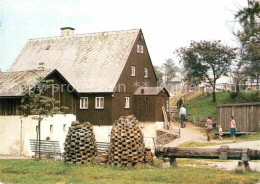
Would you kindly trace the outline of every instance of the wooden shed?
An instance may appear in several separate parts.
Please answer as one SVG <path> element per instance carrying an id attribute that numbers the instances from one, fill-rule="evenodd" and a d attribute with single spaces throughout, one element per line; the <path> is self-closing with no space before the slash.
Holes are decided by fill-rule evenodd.
<path id="1" fill-rule="evenodd" d="M 134 94 L 134 99 L 135 111 L 134 113 L 139 121 L 148 121 L 152 122 L 159 121 L 163 121 L 164 119 L 162 108 L 164 106 L 167 112 L 168 110 L 169 100 L 169 96 L 170 96 L 168 92 L 165 88 L 157 87 L 139 87 Z"/>
<path id="2" fill-rule="evenodd" d="M 237 130 L 241 132 L 255 132 L 260 131 L 260 102 L 255 102 L 257 103 L 248 103 L 232 104 L 218 105 L 217 108 L 217 123 L 221 125 L 223 129 L 223 131 L 229 131 L 230 129 L 230 116 L 233 115 L 237 126 Z"/>

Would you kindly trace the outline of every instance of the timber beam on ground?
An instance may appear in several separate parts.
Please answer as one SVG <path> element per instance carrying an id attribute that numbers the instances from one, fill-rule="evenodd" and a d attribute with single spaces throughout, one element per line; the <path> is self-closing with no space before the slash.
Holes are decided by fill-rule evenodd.
<path id="1" fill-rule="evenodd" d="M 190 148 L 170 147 L 157 147 L 155 150 L 155 156 L 158 157 L 169 158 L 173 159 L 178 158 L 191 158 L 212 159 L 220 159 L 225 160 L 229 159 L 234 160 L 241 160 L 245 161 L 252 160 L 260 160 L 260 150 L 255 150 L 247 148 L 230 148 L 227 146 L 222 146 L 219 148 Z"/>

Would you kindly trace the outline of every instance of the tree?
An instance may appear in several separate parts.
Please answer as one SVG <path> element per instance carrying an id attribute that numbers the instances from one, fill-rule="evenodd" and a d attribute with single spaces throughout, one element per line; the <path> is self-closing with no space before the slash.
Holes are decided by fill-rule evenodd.
<path id="1" fill-rule="evenodd" d="M 41 144 L 41 123 L 44 118 L 55 115 L 56 114 L 63 114 L 63 110 L 68 108 L 64 107 L 60 107 L 59 101 L 56 101 L 52 94 L 54 86 L 55 87 L 59 87 L 53 84 L 53 80 L 46 80 L 43 78 L 38 78 L 37 80 L 37 84 L 31 88 L 31 86 L 25 87 L 24 88 L 23 93 L 23 97 L 21 101 L 21 105 L 20 106 L 23 111 L 25 116 L 27 116 L 32 115 L 33 117 L 32 118 L 37 120 L 38 121 L 38 125 L 36 142 L 39 142 L 39 144 L 40 145 L 36 144 L 36 150 L 38 145 L 39 147 L 39 159 L 41 159 L 41 154 L 40 150 Z M 35 152 L 35 160 L 36 158 L 36 151 Z"/>
<path id="2" fill-rule="evenodd" d="M 154 66 L 154 68 L 156 75 L 157 81 L 157 85 L 160 86 L 163 84 L 163 74 L 162 69 L 158 66 Z"/>
<path id="3" fill-rule="evenodd" d="M 163 66 L 165 80 L 165 84 L 168 85 L 169 81 L 171 81 L 176 75 L 177 70 L 178 72 L 178 68 L 179 67 L 175 66 L 173 59 L 167 59 L 163 64 L 162 68 Z"/>
<path id="4" fill-rule="evenodd" d="M 239 10 L 235 15 L 235 17 L 241 25 L 242 26 L 242 30 L 237 32 L 236 35 L 238 37 L 241 44 L 243 50 L 244 58 L 245 71 L 247 75 L 251 77 L 256 78 L 257 82 L 257 89 L 259 88 L 260 66 L 260 12 L 260 3 L 253 0 L 248 0 L 248 7 Z"/>
<path id="5" fill-rule="evenodd" d="M 180 62 L 183 64 L 188 76 L 192 76 L 194 80 L 201 82 L 205 82 L 211 86 L 213 90 L 213 102 L 216 102 L 216 81 L 223 75 L 227 75 L 229 69 L 232 62 L 236 57 L 235 49 L 221 44 L 221 41 L 214 41 L 212 42 L 208 41 L 204 41 L 196 42 L 192 41 L 189 47 L 183 47 L 177 50 L 177 54 L 180 59 Z"/>

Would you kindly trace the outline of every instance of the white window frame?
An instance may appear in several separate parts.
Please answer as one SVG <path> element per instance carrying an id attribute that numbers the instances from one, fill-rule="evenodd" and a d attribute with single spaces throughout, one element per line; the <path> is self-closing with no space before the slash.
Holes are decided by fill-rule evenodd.
<path id="1" fill-rule="evenodd" d="M 137 53 L 143 53 L 143 45 L 139 44 L 137 44 Z"/>
<path id="2" fill-rule="evenodd" d="M 125 108 L 128 109 L 130 108 L 130 97 L 125 97 Z"/>
<path id="3" fill-rule="evenodd" d="M 148 78 L 148 68 L 144 68 L 144 78 Z"/>
<path id="4" fill-rule="evenodd" d="M 95 109 L 104 109 L 104 97 L 95 97 Z"/>
<path id="5" fill-rule="evenodd" d="M 88 97 L 81 97 L 80 100 L 80 109 L 88 109 Z"/>
<path id="6" fill-rule="evenodd" d="M 131 66 L 131 76 L 135 76 L 135 66 Z"/>

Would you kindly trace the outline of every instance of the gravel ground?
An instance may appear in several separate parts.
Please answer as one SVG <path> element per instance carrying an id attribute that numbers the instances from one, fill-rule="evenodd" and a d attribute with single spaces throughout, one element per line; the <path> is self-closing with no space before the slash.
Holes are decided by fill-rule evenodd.
<path id="1" fill-rule="evenodd" d="M 195 126 L 190 123 L 187 123 L 187 127 L 185 128 L 181 128 L 181 136 L 173 141 L 163 146 L 166 147 L 177 147 L 183 143 L 192 141 L 195 142 L 207 142 L 206 134 L 205 133 L 201 133 L 201 128 Z M 226 144 L 226 142 L 230 142 L 230 140 L 226 141 L 224 140 L 222 141 L 214 140 L 211 142 L 222 142 L 224 143 L 231 148 L 245 148 L 256 149 L 260 150 L 260 140 L 254 141 L 247 141 L 243 142 Z M 220 169 L 229 170 L 233 170 L 237 167 L 238 161 L 239 160 L 229 160 L 225 162 L 214 162 L 210 160 L 200 160 L 203 162 L 209 165 L 209 166 L 216 167 Z M 251 170 L 255 171 L 260 172 L 260 161 L 250 161 L 249 163 Z M 179 124 L 175 123 L 171 125 L 171 129 L 175 130 L 178 129 Z M 216 146 L 209 146 L 205 148 L 217 148 L 221 146 L 222 145 L 218 145 Z"/>
<path id="2" fill-rule="evenodd" d="M 31 157 L 17 156 L 4 155 L 0 155 L 0 159 L 33 159 Z"/>
<path id="3" fill-rule="evenodd" d="M 207 140 L 206 135 L 200 132 L 201 128 L 195 126 L 190 123 L 187 123 L 187 126 L 185 128 L 181 128 L 180 131 L 181 131 L 180 136 L 180 138 L 178 138 L 171 142 L 163 146 L 166 147 L 177 147 L 183 143 L 192 141 L 199 142 L 203 142 Z M 174 130 L 178 129 L 179 124 L 177 123 L 171 123 L 171 129 Z"/>

